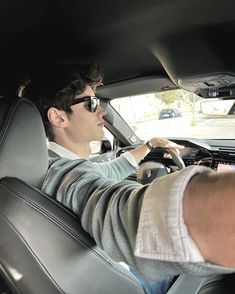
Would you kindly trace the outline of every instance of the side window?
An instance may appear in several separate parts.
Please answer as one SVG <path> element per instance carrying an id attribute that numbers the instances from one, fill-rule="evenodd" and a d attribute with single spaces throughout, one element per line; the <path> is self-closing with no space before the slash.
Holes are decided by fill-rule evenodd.
<path id="1" fill-rule="evenodd" d="M 101 143 L 103 142 L 99 141 L 92 141 L 90 144 L 92 153 L 90 154 L 99 154 L 101 151 Z M 111 143 L 112 149 L 113 147 L 113 143 L 114 137 L 108 129 L 104 128 L 104 138 L 102 139 L 107 140 Z"/>
<path id="2" fill-rule="evenodd" d="M 114 137 L 112 133 L 106 128 L 104 128 L 104 138 L 105 140 L 109 140 L 111 144 L 113 150 L 113 145 Z"/>

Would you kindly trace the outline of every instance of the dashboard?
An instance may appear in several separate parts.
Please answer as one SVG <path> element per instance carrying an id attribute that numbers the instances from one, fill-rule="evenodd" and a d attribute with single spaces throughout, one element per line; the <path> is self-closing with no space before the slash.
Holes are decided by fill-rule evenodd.
<path id="1" fill-rule="evenodd" d="M 186 147 L 180 151 L 180 155 L 184 162 L 186 166 L 193 165 L 201 165 L 205 166 L 210 167 L 215 170 L 222 171 L 231 169 L 235 169 L 235 140 L 217 140 L 210 139 L 212 140 L 188 139 L 170 138 L 168 139 L 182 145 Z M 166 151 L 160 148 L 156 148 L 151 152 L 147 155 L 141 163 L 149 160 L 159 162 L 163 164 L 168 167 L 171 167 L 175 165 L 173 161 L 166 156 Z"/>
<path id="2" fill-rule="evenodd" d="M 190 165 L 200 165 L 209 167 L 219 172 L 235 169 L 235 140 L 227 139 L 199 139 L 177 138 L 168 138 L 168 139 L 186 147 L 180 151 L 180 156 L 183 160 L 186 167 Z M 136 171 L 127 178 L 130 179 L 139 181 L 143 183 L 150 182 L 155 178 L 175 171 L 179 169 L 173 160 L 169 158 L 169 154 L 167 154 L 165 149 L 157 148 L 152 151 L 140 162 L 139 167 Z M 90 159 L 97 162 L 106 162 L 116 158 L 127 151 L 135 148 L 139 145 L 126 146 L 115 151 L 110 151 Z M 138 178 L 142 172 L 142 177 L 146 176 L 145 180 L 142 181 Z"/>

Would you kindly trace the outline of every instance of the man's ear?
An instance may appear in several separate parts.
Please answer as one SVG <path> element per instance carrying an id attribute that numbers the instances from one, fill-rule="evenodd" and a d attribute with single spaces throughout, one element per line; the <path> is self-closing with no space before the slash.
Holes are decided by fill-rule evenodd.
<path id="1" fill-rule="evenodd" d="M 53 126 L 53 127 L 58 128 L 65 128 L 67 126 L 67 122 L 68 118 L 66 112 L 62 110 L 60 110 L 54 107 L 50 107 L 47 112 L 47 117 L 49 121 Z"/>

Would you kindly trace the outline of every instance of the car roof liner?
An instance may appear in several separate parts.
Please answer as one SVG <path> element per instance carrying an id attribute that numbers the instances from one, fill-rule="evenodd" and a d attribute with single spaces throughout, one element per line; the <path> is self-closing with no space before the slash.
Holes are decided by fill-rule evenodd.
<path id="1" fill-rule="evenodd" d="M 37 0 L 20 2 L 16 0 L 12 0 L 11 3 L 1 2 L 0 7 L 1 66 L 0 85 L 2 92 L 14 92 L 18 79 L 32 70 L 37 71 L 38 66 L 46 68 L 48 63 L 71 66 L 91 61 L 100 65 L 105 75 L 105 83 L 109 84 L 147 75 L 169 76 L 175 84 L 193 75 L 202 75 L 208 73 L 230 73 L 235 74 L 235 64 L 234 57 L 235 45 L 230 41 L 235 32 L 235 2 L 231 0 L 207 0 L 160 1 L 152 0 L 146 2 L 133 0 L 127 2 L 123 0 L 115 1 L 89 1 Z"/>

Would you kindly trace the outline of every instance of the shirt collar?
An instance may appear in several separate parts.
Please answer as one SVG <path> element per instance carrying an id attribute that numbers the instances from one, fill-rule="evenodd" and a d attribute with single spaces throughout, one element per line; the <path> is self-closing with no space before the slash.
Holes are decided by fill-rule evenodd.
<path id="1" fill-rule="evenodd" d="M 79 159 L 79 156 L 60 145 L 54 142 L 49 141 L 48 144 L 48 148 L 54 152 L 61 157 L 62 157 L 73 160 L 74 159 Z"/>

